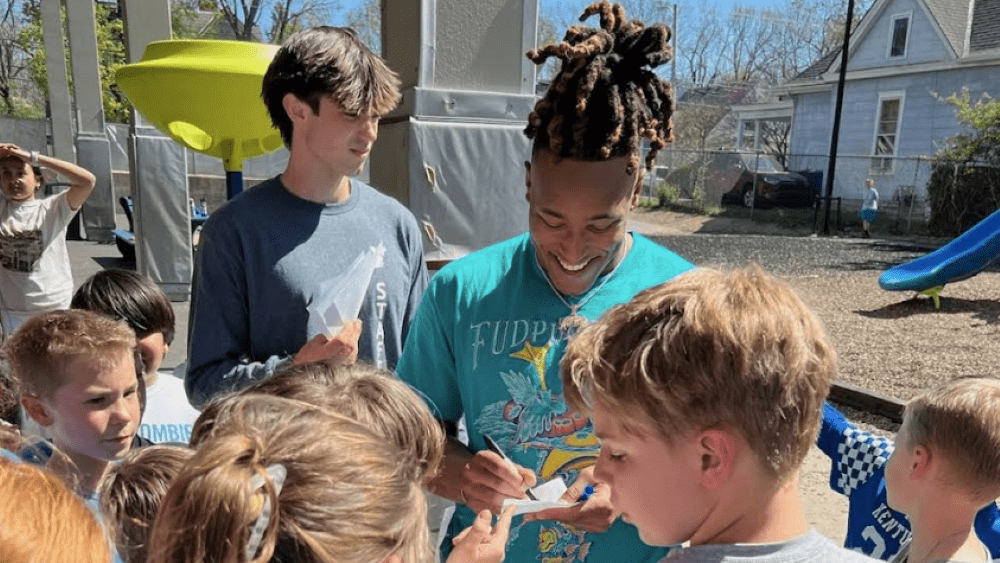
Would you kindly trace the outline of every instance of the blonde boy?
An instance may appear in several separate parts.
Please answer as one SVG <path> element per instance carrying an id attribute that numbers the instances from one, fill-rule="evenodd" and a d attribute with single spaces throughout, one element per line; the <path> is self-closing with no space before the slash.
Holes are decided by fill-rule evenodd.
<path id="1" fill-rule="evenodd" d="M 945 383 L 922 393 L 907 404 L 902 425 L 896 437 L 895 449 L 887 463 L 886 472 L 887 500 L 891 507 L 907 515 L 911 523 L 912 535 L 910 541 L 903 545 L 892 561 L 913 563 L 958 561 L 970 563 L 987 562 L 991 560 L 988 550 L 975 533 L 974 522 L 977 512 L 1000 496 L 1000 381 L 990 378 L 962 378 Z"/>
<path id="2" fill-rule="evenodd" d="M 561 365 L 567 401 L 576 408 L 592 413 L 596 432 L 602 443 L 594 477 L 610 486 L 612 504 L 625 520 L 636 526 L 645 543 L 666 546 L 682 544 L 671 553 L 672 561 L 826 562 L 847 563 L 871 560 L 842 548 L 809 528 L 803 513 L 797 488 L 798 469 L 817 433 L 822 405 L 834 373 L 834 353 L 818 321 L 789 287 L 754 267 L 727 273 L 704 269 L 694 270 L 639 293 L 629 302 L 615 307 L 571 341 Z"/>
<path id="3" fill-rule="evenodd" d="M 5 344 L 14 379 L 20 390 L 20 400 L 28 415 L 49 432 L 55 447 L 66 455 L 72 463 L 60 463 L 59 455 L 48 459 L 49 467 L 72 483 L 92 508 L 96 508 L 96 490 L 110 463 L 128 452 L 140 420 L 140 407 L 135 359 L 136 336 L 125 323 L 88 311 L 71 310 L 46 313 L 33 317 L 20 326 Z"/>

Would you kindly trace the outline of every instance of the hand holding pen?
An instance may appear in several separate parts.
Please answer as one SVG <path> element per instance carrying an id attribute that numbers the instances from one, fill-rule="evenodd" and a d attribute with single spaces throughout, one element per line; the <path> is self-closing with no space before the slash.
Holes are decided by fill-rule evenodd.
<path id="1" fill-rule="evenodd" d="M 489 450 L 494 452 L 510 465 L 516 471 L 518 471 L 518 467 L 490 436 L 484 434 L 483 438 Z M 524 492 L 528 499 L 533 500 L 538 500 L 529 487 Z"/>
<path id="2" fill-rule="evenodd" d="M 501 514 L 504 499 L 526 499 L 525 490 L 535 485 L 537 478 L 534 472 L 515 463 L 508 458 L 489 449 L 476 452 L 472 457 L 467 458 L 461 473 L 458 501 L 477 513 L 485 509 L 489 510 L 494 514 Z"/>

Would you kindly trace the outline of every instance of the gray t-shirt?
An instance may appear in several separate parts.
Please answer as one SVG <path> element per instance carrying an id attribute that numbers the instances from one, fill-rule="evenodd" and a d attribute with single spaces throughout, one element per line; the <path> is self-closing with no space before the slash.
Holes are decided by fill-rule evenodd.
<path id="1" fill-rule="evenodd" d="M 724 544 L 702 545 L 685 548 L 675 548 L 660 563 L 844 563 L 870 563 L 875 560 L 860 553 L 845 549 L 814 530 L 787 542 L 762 544 Z"/>
<path id="2" fill-rule="evenodd" d="M 310 333 L 307 308 L 326 283 L 345 273 L 360 255 L 373 250 L 379 256 L 359 314 L 363 327 L 359 342 L 359 359 L 393 370 L 400 355 L 408 327 L 429 279 L 423 259 L 422 234 L 413 215 L 396 200 L 359 181 L 351 181 L 351 195 L 344 203 L 322 204 L 301 199 L 289 192 L 276 177 L 244 192 L 213 213 L 201 232 L 190 312 L 189 366 L 184 386 L 192 405 L 200 406 L 219 393 L 240 389 L 269 376 L 289 360 L 316 332 Z"/>

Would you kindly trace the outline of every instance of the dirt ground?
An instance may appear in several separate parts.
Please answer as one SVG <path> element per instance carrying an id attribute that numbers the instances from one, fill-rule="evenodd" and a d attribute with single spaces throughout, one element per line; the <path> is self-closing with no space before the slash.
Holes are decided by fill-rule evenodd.
<path id="1" fill-rule="evenodd" d="M 878 286 L 879 270 L 835 275 L 782 275 L 821 319 L 838 353 L 838 380 L 905 400 L 934 383 L 963 375 L 998 375 L 1000 348 L 997 343 L 1000 332 L 1000 273 L 984 272 L 967 280 L 946 286 L 941 298 L 941 308 L 936 311 L 928 297 L 911 298 L 911 294 L 881 291 Z M 783 236 L 809 236 L 812 226 L 787 227 L 735 218 L 701 216 L 667 211 L 638 210 L 632 217 L 633 229 L 654 234 L 681 234 L 710 233 L 775 235 L 774 244 L 780 244 Z M 801 486 L 807 515 L 819 531 L 840 542 L 846 529 L 846 499 L 830 491 L 829 482 L 830 460 L 814 447 L 803 468 Z M 852 411 L 847 416 L 873 430 L 892 435 L 897 428 L 887 420 Z M 927 243 L 929 239 L 917 237 L 893 237 L 889 238 Z"/>

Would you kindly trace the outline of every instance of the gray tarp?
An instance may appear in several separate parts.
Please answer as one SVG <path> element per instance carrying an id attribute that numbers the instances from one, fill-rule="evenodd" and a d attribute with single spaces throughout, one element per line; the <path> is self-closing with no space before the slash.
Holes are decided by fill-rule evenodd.
<path id="1" fill-rule="evenodd" d="M 136 162 L 132 169 L 139 172 L 133 176 L 135 183 L 134 190 L 137 268 L 139 273 L 153 279 L 174 300 L 186 300 L 189 295 L 193 269 L 191 231 L 185 149 L 169 138 L 158 135 L 145 135 L 140 133 L 134 137 Z"/>
<path id="2" fill-rule="evenodd" d="M 412 120 L 389 127 L 407 127 L 409 136 L 407 170 L 410 177 L 409 206 L 425 232 L 425 251 L 429 259 L 454 258 L 527 231 L 527 204 L 525 199 L 524 162 L 529 156 L 529 143 L 523 133 L 524 124 L 470 123 Z"/>

